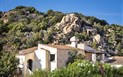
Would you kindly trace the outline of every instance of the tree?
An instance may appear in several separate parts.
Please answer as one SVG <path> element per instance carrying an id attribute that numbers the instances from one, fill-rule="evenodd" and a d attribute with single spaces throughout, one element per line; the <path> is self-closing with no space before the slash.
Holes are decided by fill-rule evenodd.
<path id="1" fill-rule="evenodd" d="M 93 42 L 92 45 L 93 48 L 96 49 L 98 48 L 98 44 L 95 42 Z"/>
<path id="2" fill-rule="evenodd" d="M 54 16 L 54 11 L 53 10 L 49 10 L 48 9 L 47 14 L 52 16 L 53 14 Z"/>
<path id="3" fill-rule="evenodd" d="M 118 43 L 118 44 L 116 48 L 119 52 L 121 49 L 121 43 Z"/>
<path id="4" fill-rule="evenodd" d="M 123 49 L 121 49 L 121 52 L 123 56 Z"/>
<path id="5" fill-rule="evenodd" d="M 83 31 L 81 34 L 82 37 L 84 37 L 84 40 L 88 40 L 89 37 L 86 31 Z"/>
<path id="6" fill-rule="evenodd" d="M 22 9 L 27 7 L 24 6 L 18 6 L 14 9 L 17 10 Z"/>
<path id="7" fill-rule="evenodd" d="M 11 53 L 9 52 L 4 52 L 6 51 L 2 52 L 2 55 L 0 55 L 0 76 L 3 77 L 8 77 L 12 76 L 15 72 L 17 68 L 17 60 L 15 56 L 11 51 Z"/>
<path id="8" fill-rule="evenodd" d="M 116 45 L 116 50 L 117 50 L 119 54 L 121 54 L 121 50 L 122 48 L 121 43 L 118 43 L 117 47 Z"/>
<path id="9" fill-rule="evenodd" d="M 33 7 L 26 7 L 26 10 L 30 12 L 31 13 L 37 12 L 35 11 L 37 10 Z"/>

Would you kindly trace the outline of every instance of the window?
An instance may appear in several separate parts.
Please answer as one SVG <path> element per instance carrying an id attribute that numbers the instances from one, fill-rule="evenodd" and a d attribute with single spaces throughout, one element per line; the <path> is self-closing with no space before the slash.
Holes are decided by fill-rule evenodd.
<path id="1" fill-rule="evenodd" d="M 96 54 L 97 61 L 100 61 L 101 59 L 101 55 L 100 54 Z"/>
<path id="2" fill-rule="evenodd" d="M 55 61 L 55 54 L 50 54 L 50 61 Z"/>

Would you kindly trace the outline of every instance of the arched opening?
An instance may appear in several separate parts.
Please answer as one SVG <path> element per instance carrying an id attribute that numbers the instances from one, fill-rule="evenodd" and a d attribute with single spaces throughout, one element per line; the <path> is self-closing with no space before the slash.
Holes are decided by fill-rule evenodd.
<path id="1" fill-rule="evenodd" d="M 32 71 L 33 60 L 31 59 L 30 58 L 27 62 L 27 68 Z"/>

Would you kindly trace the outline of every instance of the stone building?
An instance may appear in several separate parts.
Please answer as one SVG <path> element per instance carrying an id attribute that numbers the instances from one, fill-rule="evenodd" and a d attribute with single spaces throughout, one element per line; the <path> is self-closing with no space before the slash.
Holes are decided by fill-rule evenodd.
<path id="1" fill-rule="evenodd" d="M 26 49 L 19 51 L 19 54 L 17 54 L 17 58 L 19 58 L 19 63 L 18 67 L 20 67 L 23 73 L 23 76 L 26 77 L 26 76 L 31 74 L 33 70 L 40 69 L 50 70 L 51 71 L 57 69 L 61 67 L 65 67 L 69 57 L 70 56 L 69 53 L 76 52 L 79 54 L 81 54 L 85 56 L 85 59 L 89 60 L 95 63 L 98 59 L 98 61 L 103 61 L 104 63 L 105 59 L 105 52 L 96 51 L 96 50 L 90 47 L 85 45 L 86 44 L 78 44 L 78 40 L 75 36 L 70 39 L 71 43 L 70 45 L 55 45 L 45 44 L 47 45 L 42 44 L 38 44 L 38 47 L 34 47 Z"/>

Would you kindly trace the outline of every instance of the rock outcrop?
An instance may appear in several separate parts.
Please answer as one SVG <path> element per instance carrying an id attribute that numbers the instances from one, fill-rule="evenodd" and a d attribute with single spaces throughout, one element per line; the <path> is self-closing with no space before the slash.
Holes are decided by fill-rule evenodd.
<path id="1" fill-rule="evenodd" d="M 114 24 L 109 25 L 105 20 L 101 20 L 95 17 L 91 16 L 86 16 L 82 14 L 78 13 L 76 13 L 68 14 L 57 11 L 50 10 L 45 13 L 44 12 L 40 12 L 34 8 L 32 7 L 19 6 L 14 9 L 9 10 L 11 11 L 4 12 L 0 11 L 0 43 L 2 47 L 0 49 L 4 49 L 3 50 L 7 49 L 7 51 L 10 50 L 8 51 L 15 49 L 22 49 L 34 46 L 38 44 L 38 43 L 51 44 L 62 44 L 62 45 L 71 43 L 69 41 L 72 36 L 75 36 L 79 38 L 78 44 L 79 43 L 84 43 L 90 46 L 94 46 L 94 48 L 104 49 L 110 54 L 116 54 L 114 53 L 117 48 L 118 48 L 118 53 L 119 54 L 121 55 L 123 48 L 123 27 L 122 25 Z M 121 43 L 121 46 L 119 48 L 116 46 L 120 43 Z"/>
<path id="2" fill-rule="evenodd" d="M 90 35 L 90 33 L 94 35 L 95 34 L 97 33 L 97 29 L 93 28 L 94 29 L 85 29 L 87 30 L 87 34 Z"/>
<path id="3" fill-rule="evenodd" d="M 97 42 L 99 44 L 104 46 L 105 44 L 104 39 L 98 34 L 93 37 L 93 41 Z"/>
<path id="4" fill-rule="evenodd" d="M 73 31 L 80 31 L 81 29 L 81 23 L 78 17 L 74 14 L 68 14 L 62 18 L 61 22 L 56 24 L 56 28 L 61 30 L 61 32 L 65 33 L 63 34 L 68 34 Z"/>

